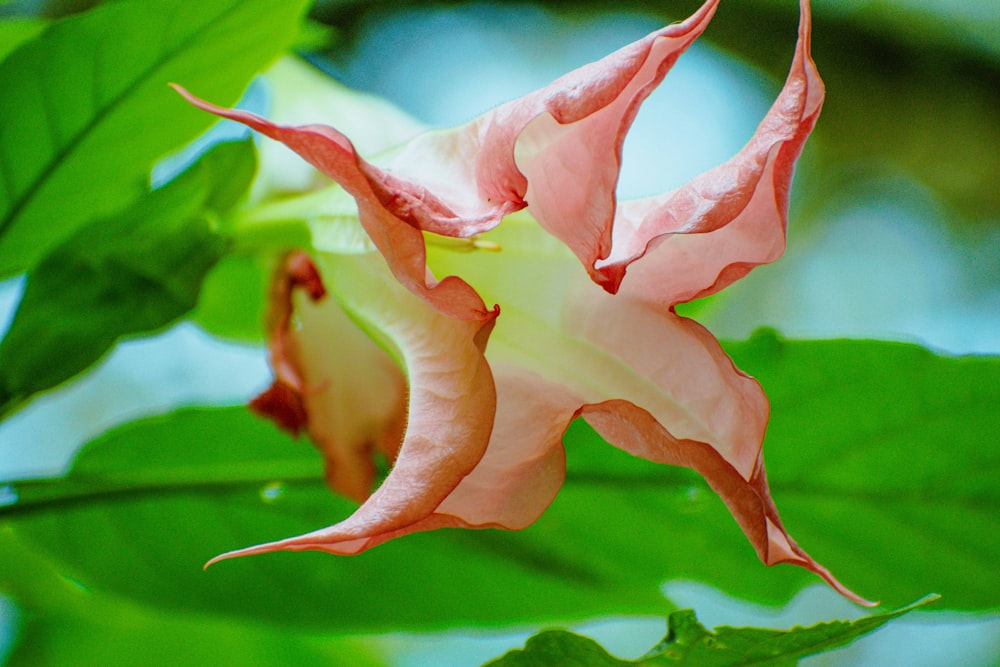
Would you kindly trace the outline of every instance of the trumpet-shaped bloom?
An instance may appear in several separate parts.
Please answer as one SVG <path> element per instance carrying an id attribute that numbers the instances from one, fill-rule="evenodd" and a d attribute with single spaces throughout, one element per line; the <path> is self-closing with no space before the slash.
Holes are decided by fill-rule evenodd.
<path id="1" fill-rule="evenodd" d="M 284 143 L 333 180 L 354 199 L 367 242 L 342 245 L 352 221 L 338 218 L 315 230 L 314 250 L 289 254 L 274 281 L 269 327 L 274 386 L 253 404 L 292 431 L 306 430 L 326 456 L 328 482 L 362 505 L 345 521 L 311 533 L 224 554 L 221 558 L 283 550 L 316 550 L 353 555 L 406 533 L 444 527 L 523 528 L 536 520 L 556 495 L 566 473 L 562 437 L 572 419 L 582 416 L 611 444 L 648 460 L 696 469 L 721 497 L 765 564 L 798 564 L 820 575 L 844 595 L 863 603 L 801 549 L 785 531 L 769 494 L 761 451 L 770 406 L 758 382 L 737 370 L 709 331 L 673 311 L 676 304 L 716 292 L 783 252 L 792 168 L 820 112 L 824 88 L 809 53 L 810 23 L 808 0 L 802 0 L 798 42 L 786 84 L 749 143 L 732 159 L 663 196 L 619 203 L 615 197 L 623 139 L 640 105 L 708 24 L 718 0 L 708 0 L 695 14 L 457 128 L 420 135 L 376 164 L 361 157 L 346 136 L 325 125 L 281 126 L 246 112 L 219 108 L 178 89 L 191 103 Z M 372 495 L 375 450 L 395 461 L 389 475 Z"/>

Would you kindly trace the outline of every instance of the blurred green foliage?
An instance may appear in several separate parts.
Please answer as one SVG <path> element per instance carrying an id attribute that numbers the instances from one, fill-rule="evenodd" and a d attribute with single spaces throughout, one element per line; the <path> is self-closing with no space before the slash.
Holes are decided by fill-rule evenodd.
<path id="1" fill-rule="evenodd" d="M 30 17 L 17 19 L 11 19 L 0 21 L 0 62 L 21 44 L 37 36 L 46 26 L 46 21 Z"/>
<path id="2" fill-rule="evenodd" d="M 149 192 L 120 213 L 90 222 L 49 252 L 31 272 L 15 318 L 0 345 L 0 416 L 15 410 L 37 392 L 51 388 L 91 366 L 123 336 L 157 332 L 189 312 L 197 303 L 204 277 L 225 253 L 229 242 L 217 232 L 218 220 L 232 208 L 248 189 L 255 170 L 255 153 L 250 141 L 216 147 L 187 172 L 160 189 Z"/>

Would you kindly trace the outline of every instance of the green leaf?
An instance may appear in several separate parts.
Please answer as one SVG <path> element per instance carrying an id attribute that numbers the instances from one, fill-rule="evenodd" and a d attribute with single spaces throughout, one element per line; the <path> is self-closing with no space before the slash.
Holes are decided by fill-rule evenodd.
<path id="1" fill-rule="evenodd" d="M 439 531 L 400 540 L 353 559 L 312 552 L 221 563 L 203 572 L 202 563 L 220 552 L 271 537 L 301 533 L 346 517 L 355 506 L 331 494 L 323 482 L 321 458 L 308 444 L 296 442 L 241 408 L 183 411 L 121 427 L 87 446 L 64 481 L 12 483 L 18 502 L 0 509 L 7 532 L 0 587 L 15 593 L 30 609 L 47 604 L 45 590 L 34 591 L 35 579 L 17 576 L 18 567 L 41 560 L 94 593 L 111 593 L 153 606 L 186 612 L 217 613 L 326 633 L 455 627 L 462 624 L 497 625 L 515 619 L 570 618 L 585 613 L 641 609 L 662 615 L 671 609 L 654 585 L 640 590 L 617 587 L 616 563 L 598 564 L 593 571 L 566 566 L 554 545 L 509 544 L 490 538 L 489 532 Z"/>
<path id="2" fill-rule="evenodd" d="M 725 626 L 709 631 L 698 622 L 692 609 L 673 612 L 668 618 L 668 635 L 655 647 L 638 660 L 622 660 L 612 656 L 593 640 L 567 631 L 553 630 L 542 632 L 528 639 L 524 649 L 512 650 L 499 659 L 487 663 L 489 667 L 667 667 L 780 667 L 797 665 L 798 659 L 844 646 L 858 638 L 879 628 L 891 620 L 938 599 L 935 594 L 896 610 L 870 616 L 858 620 L 823 623 L 806 628 L 796 627 L 786 631 L 754 628 L 734 628 Z"/>
<path id="3" fill-rule="evenodd" d="M 217 336 L 238 341 L 259 343 L 263 340 L 265 319 L 272 277 L 281 257 L 292 249 L 312 246 L 310 232 L 305 223 L 298 219 L 258 221 L 236 219 L 227 231 L 234 239 L 234 249 L 213 270 L 206 279 L 197 308 L 191 315 L 192 320 L 207 331 Z M 243 213 L 252 216 L 262 208 L 244 209 Z"/>
<path id="4" fill-rule="evenodd" d="M 772 402 L 772 418 L 764 448 L 773 497 L 792 536 L 814 556 L 859 590 L 890 605 L 900 605 L 933 590 L 943 595 L 943 604 L 957 609 L 996 609 L 1000 598 L 1000 580 L 992 574 L 1000 557 L 1000 534 L 994 528 L 1000 505 L 1000 448 L 996 447 L 996 434 L 1000 428 L 1000 356 L 941 357 L 915 345 L 866 341 L 799 342 L 782 340 L 773 331 L 761 330 L 745 342 L 726 346 L 738 366 L 760 380 Z"/>
<path id="5" fill-rule="evenodd" d="M 212 269 L 205 279 L 197 307 L 191 315 L 192 320 L 207 331 L 218 337 L 245 342 L 259 342 L 263 340 L 266 311 L 266 300 L 275 263 L 266 257 L 247 254 L 229 254 Z"/>
<path id="6" fill-rule="evenodd" d="M 40 665 L 70 665 L 77 667 L 92 665 L 98 667 L 135 665 L 139 659 L 144 667 L 174 667 L 178 665 L 210 665 L 217 667 L 320 665 L 327 667 L 377 667 L 388 665 L 360 640 L 337 638 L 315 639 L 273 629 L 234 625 L 218 619 L 207 619 L 197 616 L 179 616 L 126 605 L 113 605 L 94 599 L 88 613 L 76 615 L 36 616 L 29 619 L 19 645 L 5 665 L 9 667 L 36 667 Z"/>
<path id="7" fill-rule="evenodd" d="M 4 559 L 5 568 L 13 568 L 9 578 L 31 583 L 32 592 L 46 596 L 43 604 L 31 604 L 30 612 L 23 615 L 23 623 L 12 654 L 5 664 L 9 667 L 44 665 L 134 665 L 138 659 L 147 667 L 186 665 L 240 666 L 245 665 L 314 665 L 374 667 L 385 664 L 364 641 L 349 637 L 310 637 L 302 633 L 287 633 L 284 629 L 248 624 L 234 624 L 227 619 L 196 614 L 178 614 L 157 608 L 141 606 L 122 599 L 89 591 L 42 559 Z M 9 554 L 11 548 L 7 534 L 0 529 L 0 554 Z M 21 598 L 23 604 L 31 598 Z"/>
<path id="8" fill-rule="evenodd" d="M 294 40 L 305 0 L 277 3 L 266 0 L 156 0 L 128 0 L 102 5 L 86 13 L 60 20 L 0 63 L 0 87 L 4 99 L 0 113 L 0 278 L 26 269 L 88 221 L 121 209 L 144 192 L 153 161 L 209 126 L 214 118 L 185 104 L 166 84 L 174 80 L 223 105 L 234 102 L 251 77 Z"/>
<path id="9" fill-rule="evenodd" d="M 0 343 L 0 416 L 17 408 L 37 392 L 49 389 L 81 372 L 103 356 L 120 337 L 154 331 L 167 326 L 195 306 L 203 278 L 223 254 L 228 244 L 212 230 L 216 219 L 237 201 L 249 187 L 255 164 L 251 141 L 217 146 L 192 169 L 164 187 L 146 195 L 122 213 L 86 225 L 46 256 L 30 273 L 21 303 L 8 333 Z"/>
<path id="10" fill-rule="evenodd" d="M 567 483 L 538 523 L 520 532 L 444 530 L 408 536 L 349 559 L 318 553 L 277 553 L 222 562 L 202 574 L 199 564 L 222 551 L 307 532 L 346 517 L 354 507 L 325 489 L 319 456 L 239 409 L 182 412 L 122 427 L 85 447 L 66 480 L 11 483 L 9 493 L 20 500 L 0 509 L 0 516 L 18 545 L 2 562 L 42 558 L 89 589 L 109 592 L 151 605 L 345 632 L 572 620 L 610 614 L 664 614 L 668 605 L 658 590 L 667 579 L 696 579 L 738 596 L 778 604 L 819 579 L 798 567 L 763 568 L 718 497 L 690 470 L 654 465 L 606 445 L 580 422 L 569 429 Z M 788 342 L 763 333 L 730 348 L 739 364 L 755 373 L 772 396 L 773 417 L 766 447 L 770 483 L 786 525 L 800 544 L 860 593 L 896 606 L 929 590 L 941 591 L 949 608 L 992 609 L 1000 597 L 1000 585 L 993 573 L 1000 551 L 994 524 L 1000 497 L 997 487 L 996 405 L 1000 404 L 1000 358 L 942 358 L 910 345 L 863 341 Z M 0 588 L 30 584 L 0 570 Z"/>
<path id="11" fill-rule="evenodd" d="M 257 167 L 257 157 L 253 142 L 248 140 L 218 144 L 197 162 L 197 167 L 206 171 L 206 178 L 209 184 L 209 192 L 204 204 L 205 208 L 222 216 L 226 214 L 245 198 L 256 173 Z"/>
<path id="12" fill-rule="evenodd" d="M 36 18 L 13 18 L 0 20 L 0 63 L 11 52 L 23 43 L 28 41 L 38 35 L 47 26 L 47 20 Z"/>

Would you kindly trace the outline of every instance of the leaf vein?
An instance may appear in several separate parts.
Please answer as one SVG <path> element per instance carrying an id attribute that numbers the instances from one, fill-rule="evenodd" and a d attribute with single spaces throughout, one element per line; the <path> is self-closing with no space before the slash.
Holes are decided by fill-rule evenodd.
<path id="1" fill-rule="evenodd" d="M 133 93 L 178 56 L 187 50 L 190 44 L 196 41 L 214 28 L 215 24 L 239 9 L 239 3 L 234 3 L 221 13 L 185 38 L 173 48 L 162 54 L 148 67 L 139 73 L 123 91 L 105 104 L 95 101 L 96 112 L 86 124 L 71 137 L 55 153 L 53 157 L 24 190 L 19 197 L 13 197 L 14 202 L 0 223 L 0 234 L 5 233 L 28 205 L 33 198 L 56 173 L 60 165 L 72 155 L 86 139 L 107 117 L 128 100 Z"/>

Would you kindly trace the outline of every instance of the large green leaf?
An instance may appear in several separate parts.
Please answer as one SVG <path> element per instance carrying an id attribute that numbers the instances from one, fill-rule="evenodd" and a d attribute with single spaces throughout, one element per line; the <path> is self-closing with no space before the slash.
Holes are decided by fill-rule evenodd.
<path id="1" fill-rule="evenodd" d="M 358 558 L 336 558 L 316 552 L 220 563 L 203 573 L 201 565 L 216 553 L 263 539 L 307 531 L 345 516 L 353 510 L 351 503 L 332 495 L 322 481 L 320 458 L 309 445 L 295 442 L 241 408 L 181 412 L 120 428 L 88 446 L 65 482 L 12 484 L 20 501 L 3 509 L 6 539 L 0 541 L 3 563 L 32 562 L 43 552 L 60 572 L 96 592 L 111 592 L 157 606 L 228 614 L 326 632 L 447 627 L 464 624 L 501 624 L 517 619 L 578 617 L 591 611 L 606 612 L 639 609 L 661 614 L 670 609 L 654 584 L 641 589 L 621 587 L 617 564 L 611 562 L 582 567 L 564 560 L 557 543 L 508 543 L 502 533 L 441 531 L 397 541 Z M 45 603 L 44 596 L 33 596 L 11 566 L 0 572 L 0 589 L 13 589 L 32 606 Z"/>
<path id="2" fill-rule="evenodd" d="M 362 641 L 349 638 L 327 638 L 322 641 L 265 627 L 236 625 L 217 619 L 152 612 L 146 608 L 91 600 L 88 612 L 74 615 L 43 615 L 30 618 L 18 645 L 5 667 L 85 667 L 131 667 L 138 664 L 148 667 L 175 667 L 179 665 L 210 665 L 214 667 L 285 667 L 289 665 L 333 667 L 380 667 L 388 664 Z"/>
<path id="3" fill-rule="evenodd" d="M 691 610 L 676 611 L 668 618 L 668 634 L 659 644 L 638 660 L 622 660 L 612 656 L 593 640 L 567 631 L 553 630 L 540 633 L 528 639 L 524 649 L 510 651 L 502 657 L 488 663 L 487 667 L 726 667 L 794 667 L 801 658 L 841 647 L 877 629 L 893 619 L 935 600 L 937 596 L 929 597 L 897 610 L 867 617 L 852 622 L 840 621 L 819 624 L 809 627 L 796 627 L 786 631 L 752 628 L 720 627 L 711 632 L 700 624 Z"/>
<path id="4" fill-rule="evenodd" d="M 182 614 L 140 605 L 108 595 L 92 594 L 42 558 L 4 560 L 5 568 L 12 568 L 7 580 L 30 583 L 31 595 L 44 596 L 44 604 L 32 604 L 23 617 L 13 653 L 4 664 L 13 667 L 96 665 L 102 667 L 132 666 L 138 663 L 150 667 L 188 665 L 236 666 L 251 665 L 317 665 L 353 667 L 374 667 L 385 664 L 364 641 L 354 638 L 315 638 L 287 632 L 283 629 L 253 624 L 235 624 L 228 619 L 197 614 Z M 0 551 L 5 551 L 4 538 L 0 533 Z M 20 599 L 23 604 L 31 601 L 31 596 Z M 17 595 L 19 586 L 15 584 L 12 591 Z"/>
<path id="5" fill-rule="evenodd" d="M 204 277 L 223 254 L 228 243 L 214 232 L 217 218 L 231 208 L 248 188 L 254 171 L 254 152 L 250 142 L 221 145 L 202 158 L 195 167 L 161 189 L 149 193 L 119 214 L 89 223 L 52 250 L 30 272 L 25 291 L 10 329 L 0 344 L 0 416 L 22 404 L 35 393 L 50 388 L 84 370 L 102 356 L 120 337 L 153 331 L 166 326 L 195 306 Z"/>
<path id="6" fill-rule="evenodd" d="M 262 342 L 265 333 L 264 324 L 271 279 L 282 255 L 294 249 L 312 246 L 309 229 L 302 220 L 289 219 L 260 223 L 237 221 L 231 230 L 236 246 L 213 270 L 207 277 L 196 309 L 190 318 L 204 329 L 219 337 L 246 342 Z"/>
<path id="7" fill-rule="evenodd" d="M 66 480 L 13 484 L 10 493 L 21 499 L 0 510 L 8 530 L 4 563 L 43 558 L 92 591 L 109 591 L 153 605 L 243 616 L 340 632 L 578 619 L 607 613 L 656 614 L 668 605 L 658 593 L 661 582 L 673 578 L 697 579 L 744 597 L 778 604 L 817 578 L 789 565 L 764 569 L 717 497 L 690 471 L 651 464 L 611 448 L 579 424 L 568 436 L 569 472 L 563 491 L 537 524 L 521 532 L 445 530 L 402 538 L 350 559 L 317 553 L 281 553 L 227 561 L 201 573 L 199 563 L 221 551 L 308 531 L 343 518 L 353 508 L 324 489 L 318 456 L 238 409 L 182 412 L 121 428 L 89 445 Z M 789 528 L 804 547 L 860 593 L 896 605 L 930 591 L 941 592 L 948 608 L 993 609 L 1000 598 L 1000 585 L 992 574 L 1000 549 L 993 525 L 1000 499 L 995 476 L 999 359 L 938 357 L 913 346 L 865 341 L 785 342 L 765 333 L 732 348 L 738 362 L 758 375 L 773 397 L 773 421 L 767 446 L 772 489 Z M 6 573 L 0 573 L 0 588 L 15 586 Z"/>
<path id="8" fill-rule="evenodd" d="M 153 161 L 210 125 L 213 117 L 191 108 L 165 85 L 174 80 L 220 103 L 233 103 L 252 76 L 293 41 L 306 0 L 275 3 L 268 0 L 155 0 L 128 0 L 100 6 L 83 14 L 57 21 L 38 37 L 26 43 L 0 63 L 0 241 L 0 277 L 24 270 L 89 220 L 119 210 L 144 191 Z"/>
<path id="9" fill-rule="evenodd" d="M 46 27 L 46 23 L 43 19 L 27 18 L 0 20 L 0 62 L 21 44 L 28 41 L 37 35 Z"/>
<path id="10" fill-rule="evenodd" d="M 206 278 L 196 309 L 190 318 L 207 331 L 218 337 L 239 341 L 260 343 L 265 335 L 266 302 L 272 276 L 277 261 L 260 254 L 233 254 L 228 255 L 213 268 Z"/>
<path id="11" fill-rule="evenodd" d="M 944 606 L 966 609 L 1000 609 L 1000 580 L 992 574 L 1000 557 L 1000 534 L 994 529 L 1000 506 L 1000 449 L 995 444 L 1000 425 L 1000 357 L 972 356 L 962 357 L 940 356 L 914 345 L 861 341 L 796 342 L 781 340 L 772 332 L 760 331 L 744 343 L 727 346 L 738 366 L 760 379 L 772 402 L 772 418 L 764 448 L 773 495 L 792 534 L 812 555 L 850 581 L 853 587 L 890 605 L 901 605 L 931 591 L 942 593 Z"/>

